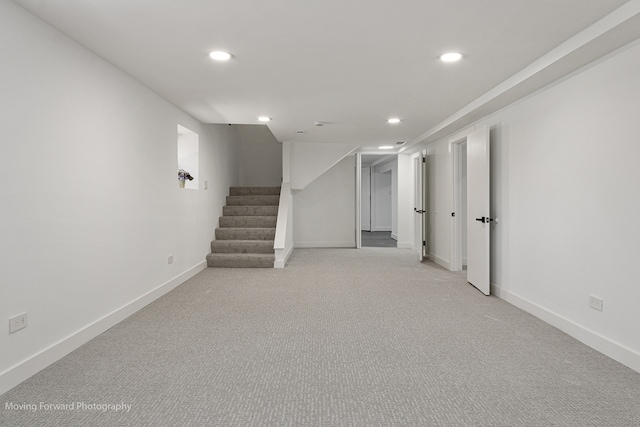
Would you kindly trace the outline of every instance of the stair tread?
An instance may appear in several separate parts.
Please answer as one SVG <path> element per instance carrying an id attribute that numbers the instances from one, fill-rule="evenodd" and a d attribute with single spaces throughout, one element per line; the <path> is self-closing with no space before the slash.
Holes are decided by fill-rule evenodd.
<path id="1" fill-rule="evenodd" d="M 272 205 L 274 206 L 223 206 L 223 215 L 226 216 L 277 216 L 278 206 Z"/>
<path id="2" fill-rule="evenodd" d="M 211 253 L 207 255 L 210 256 L 222 257 L 235 258 L 239 258 L 243 257 L 252 258 L 274 258 L 274 254 L 262 253 Z"/>
<path id="3" fill-rule="evenodd" d="M 237 215 L 232 215 L 230 216 L 223 216 L 219 218 L 219 222 L 220 228 L 229 228 L 233 227 L 240 228 L 275 228 L 277 221 L 277 216 L 269 216 L 257 215 L 253 216 Z"/>
<path id="4" fill-rule="evenodd" d="M 230 231 L 237 230 L 274 230 L 277 228 L 275 227 L 219 227 L 215 229 L 218 230 L 222 229 Z"/>
<path id="5" fill-rule="evenodd" d="M 238 186 L 236 187 L 230 187 L 229 195 L 280 195 L 281 187 L 252 187 Z"/>
<path id="6" fill-rule="evenodd" d="M 211 253 L 249 253 L 272 254 L 275 252 L 274 247 L 274 240 L 215 240 L 211 242 Z"/>
<path id="7" fill-rule="evenodd" d="M 239 195 L 237 196 L 227 196 L 226 201 L 226 206 L 278 206 L 280 195 Z"/>
<path id="8" fill-rule="evenodd" d="M 243 243 L 250 244 L 248 243 L 257 244 L 261 244 L 265 245 L 268 243 L 274 244 L 274 240 L 258 240 L 260 241 L 243 239 L 238 239 L 236 240 L 213 240 L 212 243 L 218 242 L 221 244 L 225 244 L 227 245 L 235 242 L 239 243 Z"/>

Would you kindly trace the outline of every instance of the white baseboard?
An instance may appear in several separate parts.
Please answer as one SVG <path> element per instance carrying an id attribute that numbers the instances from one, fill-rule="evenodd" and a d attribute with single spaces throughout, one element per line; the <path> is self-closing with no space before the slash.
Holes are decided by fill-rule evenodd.
<path id="1" fill-rule="evenodd" d="M 203 261 L 190 269 L 121 307 L 106 315 L 56 343 L 44 349 L 32 356 L 0 373 L 0 394 L 7 392 L 24 381 L 112 327 L 197 274 L 207 268 L 207 262 Z"/>
<path id="2" fill-rule="evenodd" d="M 274 268 L 284 268 L 293 250 L 294 246 L 292 245 L 287 249 L 276 249 L 275 252 L 276 259 L 274 261 Z"/>
<path id="3" fill-rule="evenodd" d="M 439 265 L 449 270 L 451 270 L 451 265 L 449 261 L 437 256 L 433 254 L 427 254 L 427 258 Z"/>
<path id="4" fill-rule="evenodd" d="M 491 293 L 509 303 L 529 313 L 566 333 L 579 341 L 636 371 L 640 373 L 640 353 L 633 350 L 577 323 L 513 293 L 494 284 L 491 284 Z"/>
<path id="5" fill-rule="evenodd" d="M 295 242 L 294 245 L 295 248 L 355 248 L 356 244 L 355 240 L 353 241 L 338 241 L 316 242 Z"/>
<path id="6" fill-rule="evenodd" d="M 398 239 L 398 235 L 392 232 L 391 234 L 391 238 L 397 241 Z"/>
<path id="7" fill-rule="evenodd" d="M 414 249 L 413 243 L 411 242 L 399 242 L 398 240 L 397 244 L 397 248 L 404 249 Z"/>
<path id="8" fill-rule="evenodd" d="M 381 227 L 372 227 L 372 230 L 370 231 L 377 232 L 388 232 L 392 231 L 391 227 L 379 226 Z"/>

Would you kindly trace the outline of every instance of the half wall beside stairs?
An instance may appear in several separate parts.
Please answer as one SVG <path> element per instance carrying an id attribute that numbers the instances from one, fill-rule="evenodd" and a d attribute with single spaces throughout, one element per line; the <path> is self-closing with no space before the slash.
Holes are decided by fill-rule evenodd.
<path id="1" fill-rule="evenodd" d="M 231 187 L 222 216 L 219 221 L 219 227 L 215 231 L 215 240 L 211 242 L 211 249 L 212 253 L 207 256 L 207 266 L 212 267 L 251 268 L 273 268 L 275 259 L 274 250 L 274 243 L 280 195 L 280 187 Z"/>

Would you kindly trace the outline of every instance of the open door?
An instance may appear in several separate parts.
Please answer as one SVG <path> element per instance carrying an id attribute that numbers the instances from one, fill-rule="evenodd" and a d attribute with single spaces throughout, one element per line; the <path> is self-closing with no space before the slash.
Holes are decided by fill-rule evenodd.
<path id="1" fill-rule="evenodd" d="M 426 175 L 425 172 L 425 158 L 422 152 L 414 159 L 415 192 L 414 199 L 414 246 L 417 250 L 419 255 L 419 260 L 422 261 L 426 255 L 426 218 L 425 209 L 426 199 L 425 195 L 426 185 L 424 181 Z"/>
<path id="2" fill-rule="evenodd" d="M 490 295 L 490 224 L 493 220 L 490 216 L 490 156 L 489 127 L 483 124 L 467 135 L 467 280 L 486 295 Z"/>

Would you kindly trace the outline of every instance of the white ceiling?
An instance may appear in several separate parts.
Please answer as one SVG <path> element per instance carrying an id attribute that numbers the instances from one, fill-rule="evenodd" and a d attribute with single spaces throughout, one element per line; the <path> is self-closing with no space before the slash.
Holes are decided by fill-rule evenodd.
<path id="1" fill-rule="evenodd" d="M 204 123 L 256 124 L 258 115 L 273 117 L 269 127 L 279 141 L 307 142 L 346 142 L 368 147 L 418 139 L 479 97 L 628 1 L 622 0 L 294 0 L 15 0 L 16 2 L 132 76 Z M 462 51 L 465 60 L 455 64 L 442 64 L 437 57 L 445 51 Z M 207 53 L 217 49 L 228 50 L 234 57 L 227 63 L 212 62 Z M 395 115 L 403 120 L 399 125 L 388 125 L 385 120 Z M 313 126 L 315 120 L 327 123 L 322 127 Z"/>

